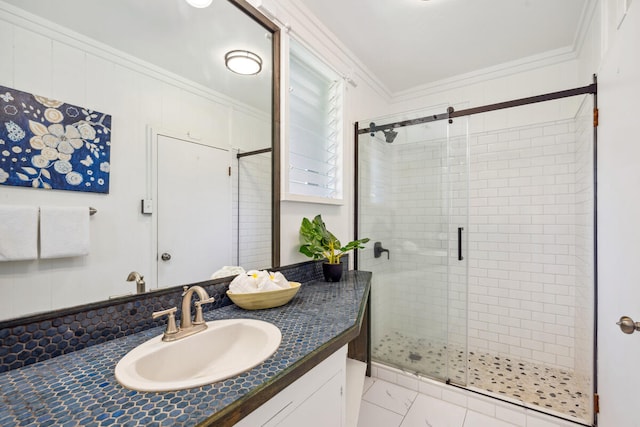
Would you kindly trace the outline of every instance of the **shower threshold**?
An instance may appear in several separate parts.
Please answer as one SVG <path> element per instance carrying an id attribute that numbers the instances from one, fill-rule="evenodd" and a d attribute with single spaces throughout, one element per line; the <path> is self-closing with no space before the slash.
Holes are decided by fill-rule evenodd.
<path id="1" fill-rule="evenodd" d="M 465 374 L 464 351 L 440 344 L 424 338 L 411 337 L 399 332 L 390 332 L 372 346 L 372 356 L 374 361 L 424 377 L 445 380 L 449 363 L 449 381 L 468 390 L 579 423 L 590 425 L 592 416 L 590 394 L 591 386 L 587 379 L 574 374 L 567 370 L 544 366 L 515 358 L 474 351 L 468 353 L 468 380 Z"/>

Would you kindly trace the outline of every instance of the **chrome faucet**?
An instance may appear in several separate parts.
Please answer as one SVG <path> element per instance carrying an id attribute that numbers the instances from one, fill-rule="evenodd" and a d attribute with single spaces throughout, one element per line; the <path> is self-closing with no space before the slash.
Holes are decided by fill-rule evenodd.
<path id="1" fill-rule="evenodd" d="M 209 296 L 205 289 L 200 286 L 196 285 L 189 288 L 189 286 L 184 286 L 182 296 L 182 307 L 180 327 L 176 327 L 175 318 L 176 307 L 169 309 L 156 312 L 151 315 L 155 319 L 164 315 L 168 316 L 167 328 L 164 333 L 162 341 L 174 341 L 189 336 L 206 329 L 207 325 L 203 318 L 202 305 L 214 302 L 214 298 Z M 194 292 L 198 294 L 199 300 L 194 303 L 196 310 L 195 317 L 192 322 L 191 309 L 191 302 Z"/>
<path id="2" fill-rule="evenodd" d="M 135 281 L 136 283 L 136 291 L 138 294 L 146 292 L 145 291 L 145 286 L 146 284 L 141 274 L 135 271 L 134 271 L 130 273 L 129 274 L 126 280 L 129 281 Z"/>

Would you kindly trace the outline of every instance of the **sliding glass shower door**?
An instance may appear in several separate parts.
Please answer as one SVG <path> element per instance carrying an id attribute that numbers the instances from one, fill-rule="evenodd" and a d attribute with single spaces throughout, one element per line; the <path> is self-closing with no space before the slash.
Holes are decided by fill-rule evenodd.
<path id="1" fill-rule="evenodd" d="M 434 111 L 421 112 L 417 117 L 431 117 L 435 120 L 412 124 L 397 117 L 386 117 L 373 120 L 366 132 L 358 135 L 358 237 L 370 237 L 373 250 L 359 252 L 358 269 L 373 271 L 372 307 L 372 358 L 387 365 L 444 381 L 466 385 L 467 345 L 467 273 L 468 193 L 468 148 L 466 119 L 457 119 L 450 124 L 443 106 Z"/>
<path id="2" fill-rule="evenodd" d="M 593 86 L 589 86 L 505 103 L 498 108 L 508 110 L 500 114 L 494 105 L 458 111 L 451 116 L 474 115 L 473 133 L 468 132 L 465 118 L 447 116 L 445 107 L 410 113 L 412 117 L 386 117 L 360 124 L 358 134 L 358 237 L 371 237 L 371 249 L 358 252 L 358 269 L 373 271 L 372 304 L 372 357 L 382 364 L 461 385 L 492 397 L 512 399 L 522 405 L 588 424 L 593 418 L 594 373 L 595 235 L 595 142 Z"/>

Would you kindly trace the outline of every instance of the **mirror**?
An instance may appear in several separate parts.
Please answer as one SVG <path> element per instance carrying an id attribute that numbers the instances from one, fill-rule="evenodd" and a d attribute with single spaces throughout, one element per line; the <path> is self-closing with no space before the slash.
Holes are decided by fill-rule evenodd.
<path id="1" fill-rule="evenodd" d="M 241 265 L 247 269 L 278 266 L 279 208 L 279 149 L 273 142 L 279 140 L 279 95 L 279 30 L 244 0 L 214 1 L 208 8 L 198 9 L 181 0 L 114 0 L 107 2 L 88 2 L 80 0 L 0 0 L 0 85 L 112 115 L 111 136 L 110 183 L 109 194 L 39 189 L 0 185 L 0 205 L 55 206 L 92 206 L 98 212 L 90 217 L 90 250 L 87 256 L 0 262 L 0 320 L 94 302 L 136 292 L 136 284 L 125 280 L 131 271 L 144 275 L 148 290 L 205 280 L 223 265 Z M 196 177 L 201 170 L 208 170 L 211 163 L 186 160 L 189 154 L 200 160 L 199 149 L 226 159 L 224 190 L 230 192 L 224 197 L 210 189 L 209 177 L 183 182 L 176 177 Z M 236 74 L 225 67 L 225 53 L 241 49 L 257 54 L 262 62 L 260 73 L 253 75 Z M 189 254 L 208 252 L 190 233 L 199 235 L 220 221 L 209 215 L 192 220 L 191 213 L 198 211 L 224 215 L 226 234 L 209 233 L 208 242 L 225 255 L 198 258 Z M 172 230 L 188 221 L 192 229 L 177 235 L 186 255 L 172 256 L 168 265 L 161 255 L 172 251 L 164 246 L 161 230 Z M 163 157 L 159 139 L 176 140 L 196 150 L 195 155 L 183 147 Z M 199 209 L 197 202 L 203 197 L 216 202 Z M 165 206 L 173 201 L 178 213 L 167 214 Z M 196 272 L 195 262 L 199 272 L 177 283 L 183 272 Z M 178 199 L 178 193 L 191 194 L 191 200 Z M 174 193 L 164 191 L 172 185 Z M 163 275 L 169 266 L 172 274 Z"/>

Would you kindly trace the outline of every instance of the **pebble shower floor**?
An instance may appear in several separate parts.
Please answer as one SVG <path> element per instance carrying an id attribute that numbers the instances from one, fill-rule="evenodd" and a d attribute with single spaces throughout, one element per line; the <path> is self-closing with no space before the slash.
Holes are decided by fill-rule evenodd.
<path id="1" fill-rule="evenodd" d="M 541 366 L 511 357 L 497 356 L 486 353 L 469 352 L 469 371 L 467 388 L 485 391 L 497 396 L 501 396 L 523 402 L 526 406 L 540 409 L 546 412 L 579 422 L 590 423 L 590 387 L 587 381 L 576 376 L 566 370 Z M 398 332 L 391 332 L 383 337 L 379 342 L 374 344 L 372 351 L 374 360 L 397 367 L 409 372 L 418 373 L 423 376 L 439 378 L 445 377 L 446 367 L 446 358 L 442 356 L 447 352 L 446 346 L 435 345 L 426 339 L 406 336 Z M 451 366 L 450 377 L 453 382 L 464 383 L 465 374 L 464 351 L 452 350 L 449 354 Z"/>

